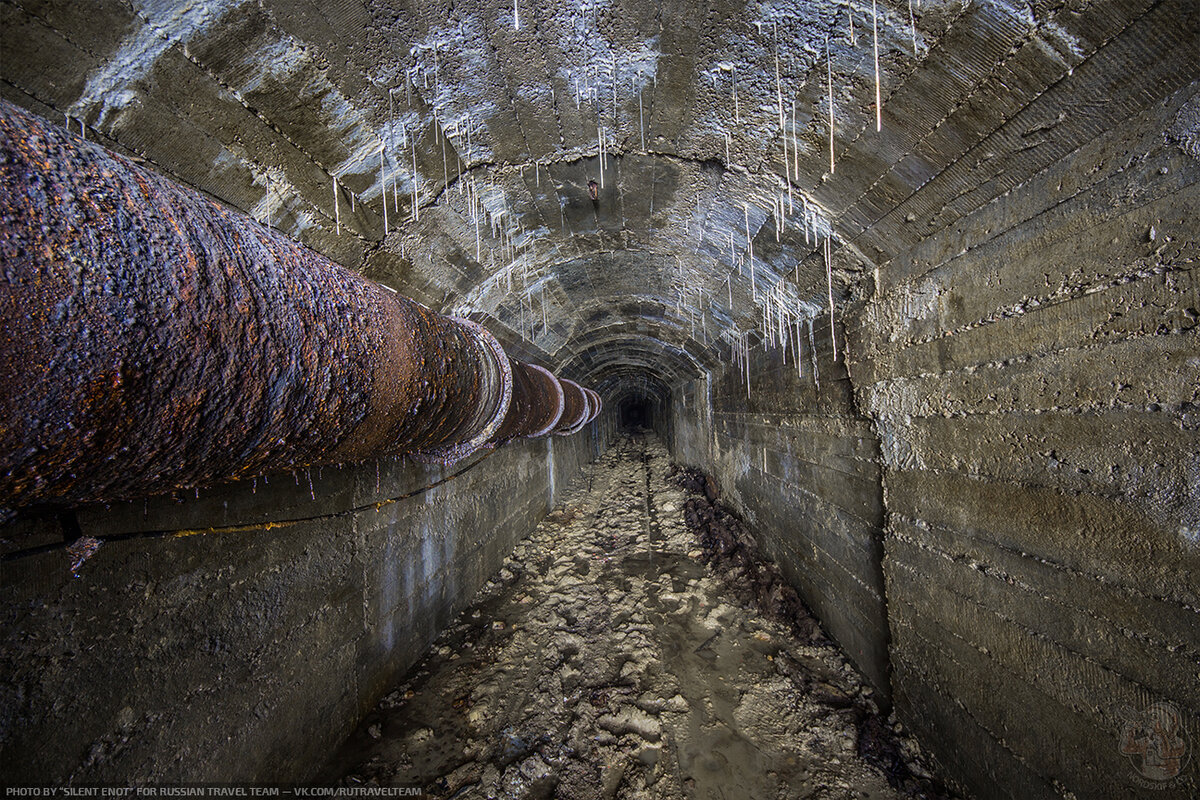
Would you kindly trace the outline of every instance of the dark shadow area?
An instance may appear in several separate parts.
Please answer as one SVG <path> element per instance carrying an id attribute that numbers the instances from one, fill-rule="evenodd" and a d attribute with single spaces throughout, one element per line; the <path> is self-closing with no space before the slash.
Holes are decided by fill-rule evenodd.
<path id="1" fill-rule="evenodd" d="M 652 400 L 644 396 L 636 395 L 622 399 L 619 408 L 619 420 L 621 429 L 625 431 L 634 431 L 653 428 L 654 417 Z"/>

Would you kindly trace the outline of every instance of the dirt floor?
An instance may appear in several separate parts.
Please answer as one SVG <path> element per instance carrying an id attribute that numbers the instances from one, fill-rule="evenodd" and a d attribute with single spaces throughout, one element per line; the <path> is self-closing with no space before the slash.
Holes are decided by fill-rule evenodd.
<path id="1" fill-rule="evenodd" d="M 751 533 L 717 500 L 718 489 L 700 474 L 672 468 L 665 449 L 652 435 L 626 436 L 594 463 L 560 506 L 514 552 L 501 571 L 394 691 L 380 703 L 324 769 L 320 784 L 412 786 L 436 798 L 654 798 L 878 798 L 942 795 L 916 761 L 914 750 L 878 713 L 872 694 L 769 564 L 758 560 Z"/>

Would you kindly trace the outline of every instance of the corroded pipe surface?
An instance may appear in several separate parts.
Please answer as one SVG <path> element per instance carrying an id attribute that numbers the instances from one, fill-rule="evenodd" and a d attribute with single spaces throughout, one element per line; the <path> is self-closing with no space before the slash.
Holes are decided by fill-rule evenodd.
<path id="1" fill-rule="evenodd" d="M 530 436 L 544 436 L 553 432 L 563 414 L 565 406 L 565 394 L 559 379 L 546 369 L 536 365 L 527 365 L 534 371 L 528 375 L 537 387 L 537 391 L 545 400 L 545 404 L 537 408 L 538 414 L 530 424 L 531 429 Z"/>
<path id="2" fill-rule="evenodd" d="M 493 442 L 500 443 L 519 437 L 533 437 L 545 435 L 551 430 L 561 414 L 563 402 L 563 391 L 558 381 L 552 374 L 540 367 L 512 360 L 512 398 L 506 417 L 492 438 Z"/>
<path id="3" fill-rule="evenodd" d="M 603 403 L 599 393 L 589 388 L 584 387 L 584 392 L 587 393 L 591 400 L 590 409 L 590 415 L 587 421 L 590 422 L 596 419 L 603 407 Z"/>
<path id="4" fill-rule="evenodd" d="M 556 426 L 555 433 L 562 435 L 568 435 L 579 431 L 589 421 L 590 401 L 581 386 L 572 380 L 560 378 L 560 382 L 563 388 L 565 397 L 565 404 L 563 413 Z"/>
<path id="5" fill-rule="evenodd" d="M 459 458 L 494 438 L 508 416 L 513 379 L 509 360 L 493 337 L 477 324 L 442 316 L 332 262 L 274 231 L 0 100 L 0 479 L 0 510 L 44 502 L 81 502 L 134 498 L 278 470 L 414 452 L 447 459 Z M 549 410 L 524 415 L 544 421 Z"/>

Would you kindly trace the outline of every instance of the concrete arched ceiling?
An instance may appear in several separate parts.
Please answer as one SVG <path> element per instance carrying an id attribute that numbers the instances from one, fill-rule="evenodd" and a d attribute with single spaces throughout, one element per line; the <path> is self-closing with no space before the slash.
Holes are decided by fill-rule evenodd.
<path id="1" fill-rule="evenodd" d="M 826 312 L 829 295 L 846 306 L 873 281 L 873 267 L 891 262 L 899 279 L 920 274 L 924 237 L 995 198 L 1087 137 L 1139 84 L 1091 67 L 1090 56 L 1124 28 L 1141 23 L 1152 3 L 1128 2 L 1110 14 L 1083 14 L 1070 4 L 951 0 L 727 2 L 723 0 L 430 1 L 286 0 L 101 0 L 86 4 L 5 3 L 4 95 L 129 154 L 440 310 L 479 318 L 520 356 L 611 387 L 641 375 L 665 384 L 693 378 L 729 353 L 729 342 L 778 308 L 799 319 Z M 1131 73 L 1170 83 L 1149 56 L 1125 53 Z M 1113 104 L 1075 113 L 1097 97 Z"/>

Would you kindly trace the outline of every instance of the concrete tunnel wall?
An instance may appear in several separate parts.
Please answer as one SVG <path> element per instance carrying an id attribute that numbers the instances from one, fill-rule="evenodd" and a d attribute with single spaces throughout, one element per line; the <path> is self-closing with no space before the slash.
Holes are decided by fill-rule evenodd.
<path id="1" fill-rule="evenodd" d="M 898 715 L 933 752 L 945 773 L 976 797 L 1060 797 L 1064 786 L 1084 796 L 1135 796 L 1154 787 L 1124 763 L 1118 740 L 1133 710 L 1169 698 L 1196 725 L 1197 700 L 1200 443 L 1196 416 L 1200 345 L 1196 325 L 1195 222 L 1200 212 L 1195 160 L 1161 135 L 1196 98 L 1187 91 L 1153 103 L 1112 127 L 936 235 L 915 241 L 895 262 L 910 265 L 850 301 L 836 325 L 843 351 L 834 362 L 827 318 L 818 320 L 802 374 L 776 350 L 752 357 L 749 386 L 737 368 L 686 384 L 674 397 L 674 454 L 713 473 L 830 632 L 873 685 L 893 697 Z"/>
<path id="2" fill-rule="evenodd" d="M 64 523 L 86 536 L 127 538 L 106 542 L 73 576 L 68 554 L 60 547 L 3 564 L 2 726 L 6 784 L 169 782 L 300 780 L 311 775 L 489 578 L 516 544 L 555 503 L 556 488 L 565 486 L 598 451 L 597 424 L 574 436 L 518 441 L 450 467 L 427 467 L 407 459 L 263 477 L 187 496 L 83 508 L 76 513 L 11 523 L 5 530 L 6 545 L 20 540 L 26 546 L 62 542 Z"/>
<path id="3" fill-rule="evenodd" d="M 374 465 L 293 480 L 79 513 L 80 531 L 177 530 L 247 522 L 244 532 L 125 540 L 105 546 L 71 579 L 61 551 L 4 564 L 3 766 L 28 763 L 62 780 L 300 777 L 407 664 L 550 504 L 553 493 L 616 434 L 622 397 L 652 398 L 655 427 L 679 461 L 709 470 L 834 638 L 961 791 L 990 798 L 1149 794 L 1119 744 L 1128 717 L 1162 702 L 1181 712 L 1193 750 L 1187 773 L 1154 796 L 1194 794 L 1200 731 L 1200 459 L 1196 251 L 1200 213 L 1200 12 L 1186 0 L 1074 4 L 928 1 L 878 4 L 880 100 L 876 108 L 869 3 L 650 2 L 531 4 L 519 30 L 506 3 L 245 2 L 38 3 L 3 3 L 0 95 L 122 152 L 437 310 L 479 320 L 513 355 L 600 390 L 606 409 L 586 434 L 506 447 L 454 481 L 381 510 L 348 510 L 427 485 L 441 473 L 385 463 L 376 495 Z M 69 517 L 22 521 L 0 530 L 6 549 L 61 542 Z M 773 309 L 787 310 L 790 349 L 761 345 Z M 836 109 L 830 169 L 829 75 Z M 283 529 L 271 523 L 295 517 L 319 519 Z"/>

